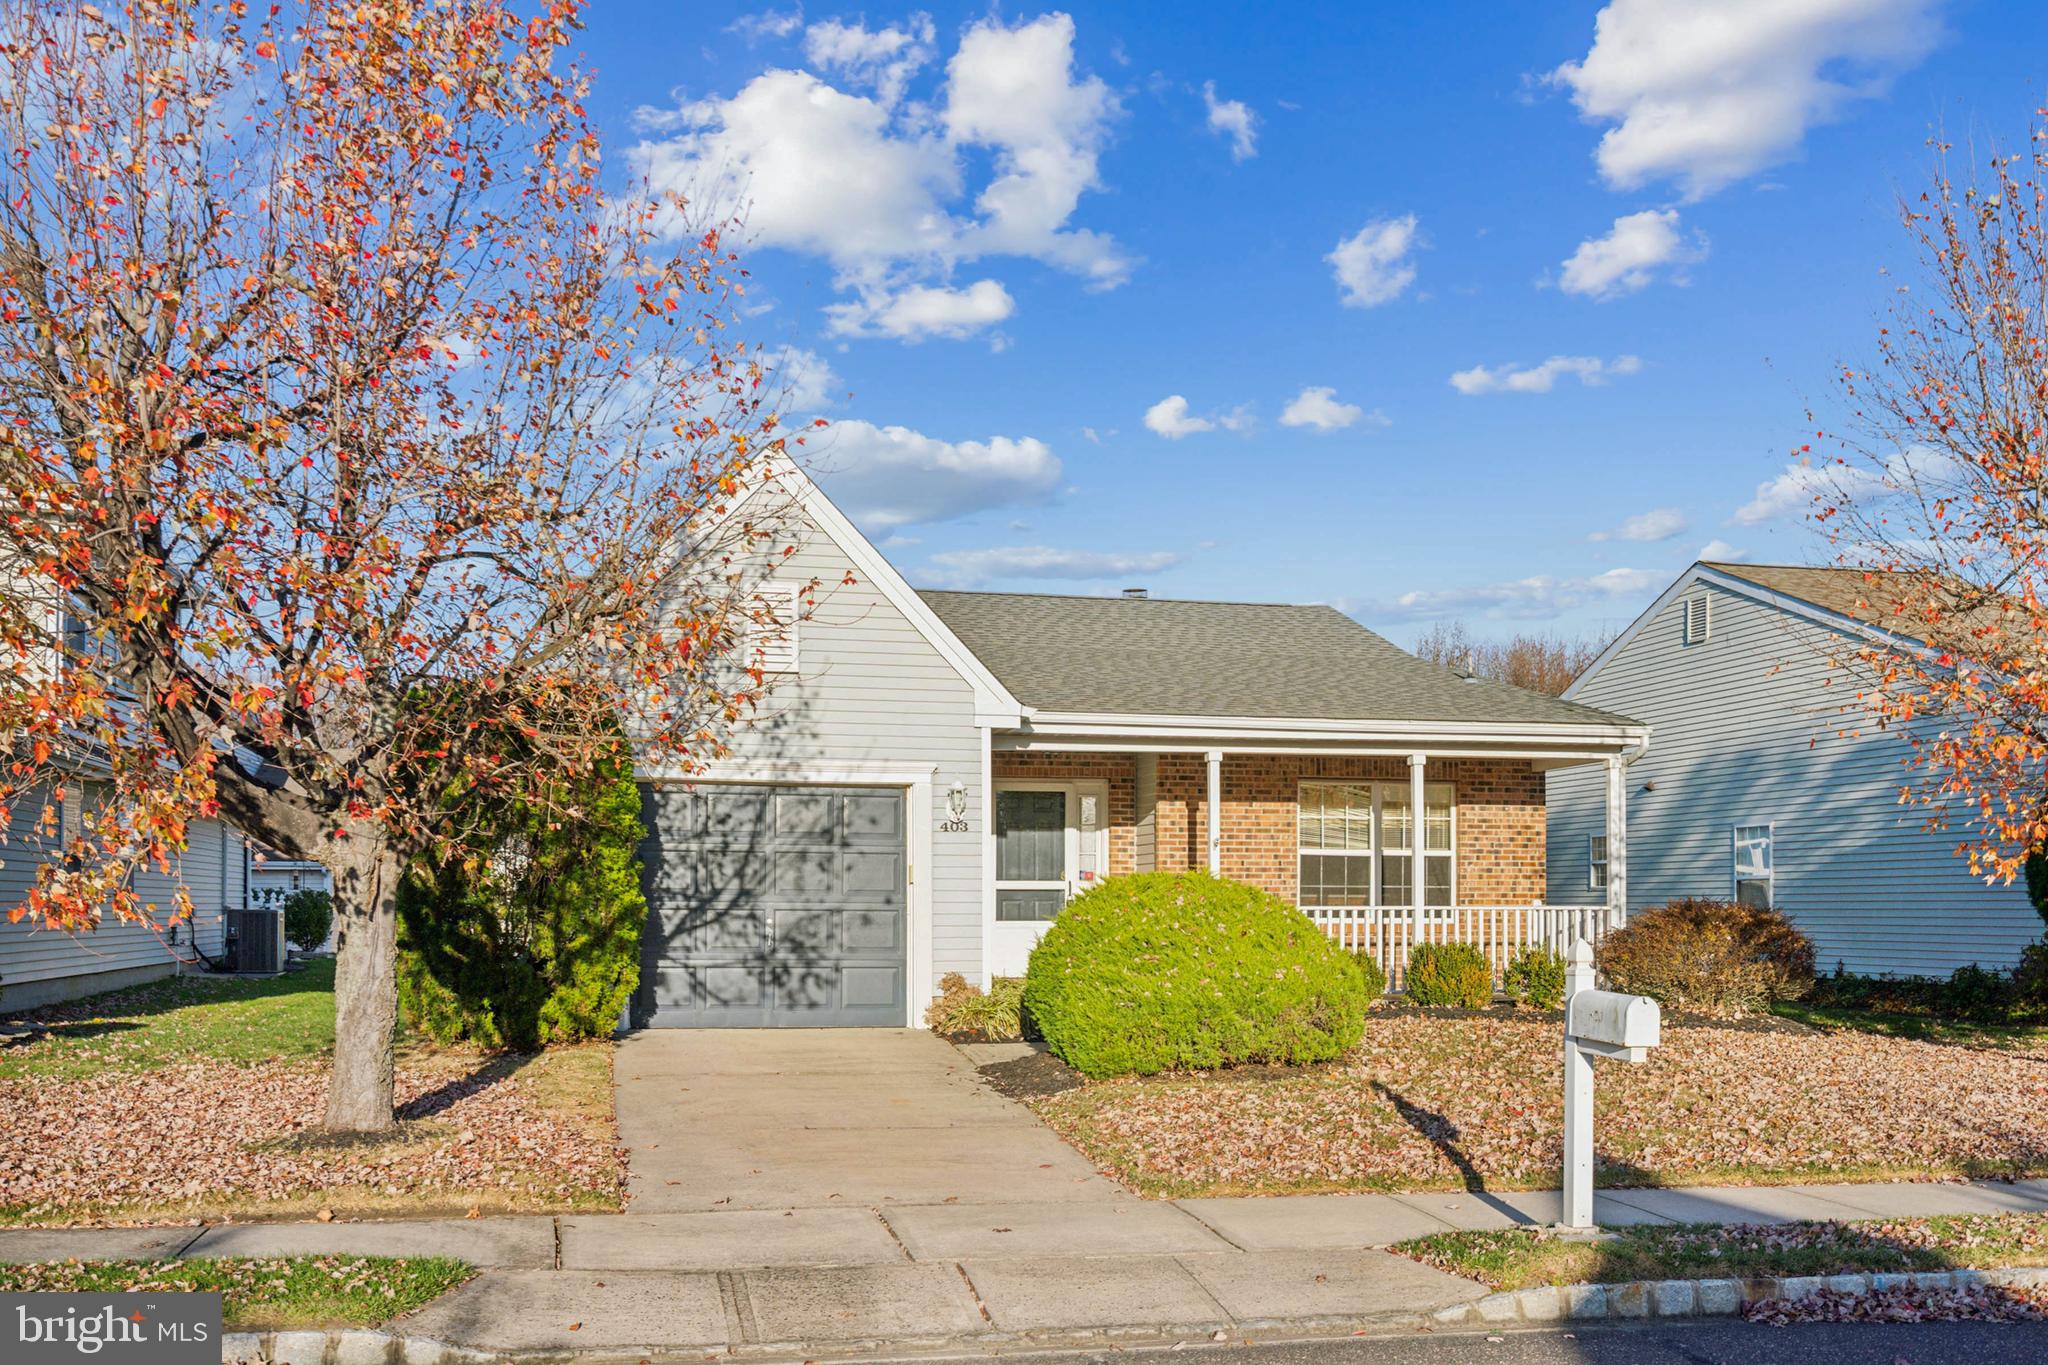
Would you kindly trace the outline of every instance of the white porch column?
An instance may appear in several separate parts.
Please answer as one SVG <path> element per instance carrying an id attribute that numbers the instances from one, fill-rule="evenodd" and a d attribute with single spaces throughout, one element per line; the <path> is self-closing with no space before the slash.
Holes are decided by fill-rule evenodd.
<path id="1" fill-rule="evenodd" d="M 1627 908 L 1627 761 L 1623 755 L 1613 755 L 1606 760 L 1606 808 L 1605 827 L 1608 861 L 1607 900 L 1609 926 L 1614 927 L 1623 922 Z"/>
<path id="2" fill-rule="evenodd" d="M 1408 756 L 1410 784 L 1410 830 L 1412 929 L 1411 945 L 1422 942 L 1426 911 L 1424 835 L 1425 815 L 1425 777 L 1426 755 L 1414 752 Z"/>
<path id="3" fill-rule="evenodd" d="M 1207 867 L 1210 875 L 1221 876 L 1222 819 L 1221 771 L 1223 754 L 1219 749 L 1206 752 L 1207 777 L 1206 800 L 1206 827 Z"/>

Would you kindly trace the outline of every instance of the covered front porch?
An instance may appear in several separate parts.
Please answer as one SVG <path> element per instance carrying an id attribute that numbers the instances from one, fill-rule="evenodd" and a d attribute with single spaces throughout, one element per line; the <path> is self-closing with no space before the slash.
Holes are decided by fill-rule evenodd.
<path id="1" fill-rule="evenodd" d="M 1292 902 L 1345 947 L 1372 954 L 1398 991 L 1410 949 L 1417 943 L 1464 941 L 1480 947 L 1498 978 L 1513 954 L 1534 943 L 1561 949 L 1575 932 L 1595 942 L 1626 918 L 1626 765 L 1645 739 L 1637 727 L 1556 735 L 1498 726 L 1495 733 L 1329 733 L 1134 725 L 1125 717 L 990 730 L 986 783 L 989 976 L 1021 975 L 1030 951 L 1067 899 L 1107 877 L 1129 872 L 1199 869 L 1256 885 Z M 1606 842 L 1589 850 L 1585 904 L 1546 905 L 1545 772 L 1582 763 L 1604 766 L 1607 793 Z"/>

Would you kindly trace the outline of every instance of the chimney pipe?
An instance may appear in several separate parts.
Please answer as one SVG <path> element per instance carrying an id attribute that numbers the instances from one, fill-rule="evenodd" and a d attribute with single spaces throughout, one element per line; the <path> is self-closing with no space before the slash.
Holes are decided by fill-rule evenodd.
<path id="1" fill-rule="evenodd" d="M 1149 595 L 1148 589 L 1144 587 L 1127 587 L 1122 590 L 1121 596 L 1128 600 L 1146 600 Z"/>

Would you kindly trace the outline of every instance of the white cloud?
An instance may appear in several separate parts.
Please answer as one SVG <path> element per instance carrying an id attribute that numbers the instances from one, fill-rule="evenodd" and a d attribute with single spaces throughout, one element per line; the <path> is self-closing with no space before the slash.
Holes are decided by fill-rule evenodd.
<path id="1" fill-rule="evenodd" d="M 657 192 L 673 192 L 714 211 L 743 211 L 750 242 L 823 258 L 834 267 L 834 286 L 858 297 L 849 324 L 864 335 L 962 335 L 973 327 L 892 330 L 866 319 L 888 314 L 894 299 L 915 287 L 968 296 L 986 313 L 994 297 L 982 283 L 956 290 L 951 275 L 961 264 L 1001 256 L 1034 259 L 1073 273 L 1095 288 L 1111 288 L 1126 279 L 1133 263 L 1110 236 L 1069 225 L 1084 192 L 1099 187 L 1098 160 L 1120 107 L 1103 81 L 1074 71 L 1072 19 L 1054 13 L 1013 27 L 989 18 L 968 27 L 949 63 L 935 104 L 905 98 L 905 85 L 930 55 L 931 22 L 921 15 L 904 26 L 873 31 L 860 24 L 820 23 L 806 31 L 806 56 L 848 88 L 837 87 L 811 71 L 768 70 L 744 84 L 736 93 L 635 115 L 647 138 L 629 151 L 631 166 Z"/>
<path id="2" fill-rule="evenodd" d="M 920 285 L 908 286 L 893 294 L 881 289 L 865 291 L 857 301 L 827 306 L 828 329 L 833 335 L 882 336 L 905 340 L 919 340 L 934 336 L 960 338 L 1010 317 L 1014 310 L 1014 299 L 998 281 L 985 278 L 963 289 Z"/>
<path id="3" fill-rule="evenodd" d="M 786 345 L 762 355 L 762 363 L 769 376 L 768 383 L 778 389 L 787 411 L 796 414 L 810 413 L 832 405 L 841 394 L 840 379 L 826 359 L 809 350 Z"/>
<path id="4" fill-rule="evenodd" d="M 859 420 L 835 421 L 810 448 L 816 474 L 830 495 L 865 529 L 885 532 L 904 526 L 941 521 L 999 508 L 1044 503 L 1059 489 L 1062 463 L 1045 443 L 1034 438 L 993 437 L 986 441 L 947 442 L 901 426 L 878 426 Z"/>
<path id="5" fill-rule="evenodd" d="M 927 576 L 954 587 L 972 587 L 990 580 L 1011 578 L 1083 580 L 1114 579 L 1163 571 L 1180 563 L 1180 555 L 1170 552 L 1122 553 L 1061 549 L 1043 546 L 1019 546 L 942 552 L 930 556 L 931 571 Z"/>
<path id="6" fill-rule="evenodd" d="M 1342 240 L 1325 259 L 1332 265 L 1345 306 L 1368 308 L 1390 302 L 1401 294 L 1416 277 L 1416 268 L 1409 256 L 1418 244 L 1418 220 L 1413 213 L 1401 217 L 1371 220 L 1355 234 Z"/>
<path id="7" fill-rule="evenodd" d="M 1233 160 L 1241 162 L 1256 156 L 1257 117 L 1243 101 L 1217 99 L 1214 81 L 1206 81 L 1203 87 L 1203 96 L 1207 114 L 1207 125 L 1210 130 L 1230 140 Z"/>
<path id="8" fill-rule="evenodd" d="M 1636 374 L 1642 368 L 1640 359 L 1632 355 L 1624 355 L 1606 362 L 1597 357 L 1556 355 L 1535 366 L 1507 365 L 1492 367 L 1482 365 L 1454 373 L 1448 382 L 1462 394 L 1477 395 L 1497 392 L 1548 393 L 1560 378 L 1571 376 L 1588 386 L 1599 386 L 1612 377 Z"/>
<path id="9" fill-rule="evenodd" d="M 1384 415 L 1376 411 L 1369 414 L 1359 405 L 1337 401 L 1333 387 L 1305 387 L 1283 410 L 1278 421 L 1285 427 L 1311 427 L 1322 433 L 1350 427 L 1362 421 L 1372 426 L 1390 425 Z"/>
<path id="10" fill-rule="evenodd" d="M 799 6 L 788 12 L 767 11 L 742 16 L 727 26 L 727 31 L 737 33 L 751 43 L 770 38 L 786 38 L 802 26 L 802 10 Z"/>
<path id="11" fill-rule="evenodd" d="M 1872 470 L 1840 464 L 1814 464 L 1801 460 L 1789 463 L 1781 474 L 1759 484 L 1751 501 L 1739 508 L 1730 519 L 1734 525 L 1752 526 L 1814 511 L 1816 500 L 1859 499 L 1885 495 L 1896 486 L 1887 478 Z"/>
<path id="12" fill-rule="evenodd" d="M 1148 408 L 1143 417 L 1143 424 L 1150 430 L 1167 439 L 1178 439 L 1191 434 L 1213 430 L 1216 424 L 1212 419 L 1190 416 L 1188 400 L 1177 394 L 1161 400 Z"/>
<path id="13" fill-rule="evenodd" d="M 1542 575 L 1507 582 L 1413 592 L 1400 596 L 1392 605 L 1390 614 L 1414 620 L 1453 614 L 1473 614 L 1521 619 L 1546 619 L 1583 605 L 1642 595 L 1662 586 L 1670 576 L 1665 572 L 1618 567 L 1590 577 L 1558 578 Z"/>
<path id="14" fill-rule="evenodd" d="M 1747 553 L 1735 547 L 1726 540 L 1715 538 L 1699 549 L 1696 555 L 1697 560 L 1712 562 L 1739 562 L 1747 557 Z"/>
<path id="15" fill-rule="evenodd" d="M 873 88 L 884 105 L 893 106 L 899 102 L 909 78 L 933 59 L 934 26 L 928 14 L 913 15 L 904 28 L 867 29 L 861 20 L 850 24 L 834 19 L 810 25 L 805 31 L 804 53 L 809 64 L 822 70 L 842 72 L 850 81 Z"/>
<path id="16" fill-rule="evenodd" d="M 1237 433 L 1248 432 L 1256 428 L 1256 420 L 1250 404 L 1240 404 L 1227 413 L 1221 414 L 1215 419 L 1216 425 L 1225 430 Z"/>
<path id="17" fill-rule="evenodd" d="M 1687 520 L 1679 509 L 1667 507 L 1651 510 L 1625 519 L 1618 527 L 1593 533 L 1587 539 L 1596 542 L 1614 540 L 1645 543 L 1654 543 L 1669 539 L 1683 532 L 1687 527 Z"/>
<path id="18" fill-rule="evenodd" d="M 1548 78 L 1567 89 L 1584 117 L 1609 126 L 1595 154 L 1601 174 L 1615 188 L 1628 189 L 1656 180 L 1674 180 L 1694 199 L 1796 154 L 1809 126 L 1836 116 L 1849 101 L 1883 94 L 1890 77 L 1920 59 L 1939 37 L 1938 0 L 1611 0 L 1596 18 L 1594 44 L 1582 60 L 1561 64 Z"/>
<path id="19" fill-rule="evenodd" d="M 1647 287 L 1662 270 L 1676 282 L 1683 283 L 1683 267 L 1703 260 L 1707 249 L 1704 237 L 1696 233 L 1690 242 L 1681 234 L 1677 210 L 1647 210 L 1617 218 L 1607 236 L 1583 241 L 1563 264 L 1558 286 L 1565 292 L 1606 300 Z"/>

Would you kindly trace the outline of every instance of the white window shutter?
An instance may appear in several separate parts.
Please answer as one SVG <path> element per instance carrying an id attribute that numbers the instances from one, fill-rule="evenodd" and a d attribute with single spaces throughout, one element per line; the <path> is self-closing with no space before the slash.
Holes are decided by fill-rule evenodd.
<path id="1" fill-rule="evenodd" d="M 1687 599 L 1685 606 L 1685 644 L 1701 644 L 1708 639 L 1710 626 L 1710 600 L 1705 594 Z"/>
<path id="2" fill-rule="evenodd" d="M 799 637 L 801 590 L 793 584 L 765 583 L 757 590 L 753 619 L 748 635 L 747 663 L 765 673 L 789 673 L 797 670 L 799 661 Z"/>

